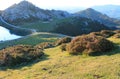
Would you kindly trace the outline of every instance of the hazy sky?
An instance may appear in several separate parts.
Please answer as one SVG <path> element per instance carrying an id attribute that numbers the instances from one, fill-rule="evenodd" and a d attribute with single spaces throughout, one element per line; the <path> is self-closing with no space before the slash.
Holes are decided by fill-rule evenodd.
<path id="1" fill-rule="evenodd" d="M 63 8 L 76 7 L 88 7 L 96 5 L 102 5 L 109 4 L 120 5 L 120 0 L 26 0 L 30 2 L 31 2 L 37 6 L 41 8 L 48 9 L 54 8 L 53 9 L 59 8 Z M 15 3 L 18 3 L 23 0 L 0 0 L 0 10 L 2 10 L 10 6 Z"/>

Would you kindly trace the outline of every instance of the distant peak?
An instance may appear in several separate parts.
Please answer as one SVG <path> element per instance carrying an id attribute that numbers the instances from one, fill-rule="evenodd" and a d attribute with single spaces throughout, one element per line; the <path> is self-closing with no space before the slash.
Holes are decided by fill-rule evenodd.
<path id="1" fill-rule="evenodd" d="M 24 0 L 19 3 L 31 3 L 27 1 L 28 0 Z"/>
<path id="2" fill-rule="evenodd" d="M 91 8 L 87 8 L 86 10 L 91 11 L 95 11 L 95 10 Z"/>
<path id="3" fill-rule="evenodd" d="M 17 4 L 22 5 L 26 5 L 30 4 L 34 5 L 32 3 L 26 0 L 24 0 L 19 3 Z"/>

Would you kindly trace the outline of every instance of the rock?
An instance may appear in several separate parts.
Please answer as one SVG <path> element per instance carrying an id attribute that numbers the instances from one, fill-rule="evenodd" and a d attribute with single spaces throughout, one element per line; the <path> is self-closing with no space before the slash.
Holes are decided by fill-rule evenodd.
<path id="1" fill-rule="evenodd" d="M 45 21 L 49 21 L 53 20 L 51 19 L 55 17 L 58 18 L 62 18 L 70 16 L 71 15 L 67 12 L 58 10 L 47 10 L 41 9 L 37 7 L 33 4 L 27 1 L 21 1 L 20 3 L 16 4 L 13 5 L 3 11 L 2 14 L 1 14 L 4 19 L 9 22 L 13 22 L 17 20 L 19 23 L 19 21 L 23 21 L 23 22 L 27 20 L 28 21 L 39 20 Z"/>
<path id="2" fill-rule="evenodd" d="M 45 71 L 49 69 L 45 68 L 42 68 L 42 70 L 46 70 Z"/>

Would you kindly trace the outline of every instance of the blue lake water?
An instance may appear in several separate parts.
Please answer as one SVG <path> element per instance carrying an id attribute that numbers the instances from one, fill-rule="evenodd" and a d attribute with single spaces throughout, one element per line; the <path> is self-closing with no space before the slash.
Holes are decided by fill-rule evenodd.
<path id="1" fill-rule="evenodd" d="M 3 41 L 16 39 L 21 37 L 22 36 L 18 36 L 10 33 L 8 29 L 5 28 L 0 26 L 0 41 Z"/>

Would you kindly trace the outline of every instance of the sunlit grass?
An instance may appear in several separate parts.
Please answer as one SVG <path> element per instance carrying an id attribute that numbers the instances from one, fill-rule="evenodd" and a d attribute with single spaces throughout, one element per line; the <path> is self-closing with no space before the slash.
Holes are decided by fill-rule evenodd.
<path id="1" fill-rule="evenodd" d="M 120 38 L 117 38 L 111 37 L 107 39 L 118 45 L 120 45 Z"/>
<path id="2" fill-rule="evenodd" d="M 19 39 L 9 41 L 3 42 L 0 43 L 0 48 L 3 48 L 8 46 L 21 44 L 28 45 L 33 45 L 33 46 L 39 43 L 46 42 L 53 42 L 57 40 L 57 39 L 63 37 L 58 35 L 59 34 L 47 33 L 35 33 L 35 34 L 23 37 Z"/>
<path id="3" fill-rule="evenodd" d="M 67 53 L 69 52 L 60 52 L 62 51 L 58 48 L 60 47 L 55 47 L 57 48 L 51 48 L 47 49 L 44 51 L 47 56 L 48 54 L 48 57 L 46 58 L 43 57 L 43 59 L 37 63 L 36 63 L 26 66 L 16 69 L 8 69 L 5 71 L 0 70 L 0 78 L 7 79 L 119 79 L 120 77 L 120 55 L 118 51 L 118 54 L 109 55 L 97 56 L 91 57 L 93 56 L 82 56 L 80 55 L 76 56 L 72 56 Z"/>

